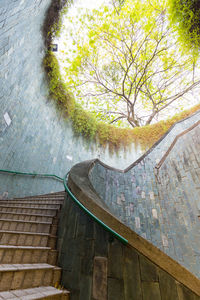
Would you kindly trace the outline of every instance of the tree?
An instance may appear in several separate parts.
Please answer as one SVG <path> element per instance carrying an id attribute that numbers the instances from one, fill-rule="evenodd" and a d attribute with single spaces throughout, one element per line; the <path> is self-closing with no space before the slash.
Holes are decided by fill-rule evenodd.
<path id="1" fill-rule="evenodd" d="M 66 80 L 68 87 L 84 106 L 94 113 L 96 118 L 120 125 L 125 124 L 134 127 L 150 124 L 160 113 L 179 100 L 179 105 L 181 106 L 182 97 L 200 84 L 200 80 L 195 79 L 194 66 L 192 57 L 184 55 L 179 51 L 179 46 L 172 28 L 170 28 L 167 18 L 166 7 L 157 0 L 148 1 L 134 0 L 127 0 L 116 6 L 117 1 L 113 1 L 112 4 L 102 6 L 100 10 L 95 10 L 82 14 L 74 27 L 73 38 L 73 49 L 65 51 L 68 58 L 66 62 Z"/>

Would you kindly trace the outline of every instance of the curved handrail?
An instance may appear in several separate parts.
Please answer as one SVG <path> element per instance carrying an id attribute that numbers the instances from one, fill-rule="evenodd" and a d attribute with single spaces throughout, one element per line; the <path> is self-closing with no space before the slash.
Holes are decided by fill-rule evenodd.
<path id="1" fill-rule="evenodd" d="M 108 226 L 104 223 L 87 209 L 73 194 L 68 187 L 66 182 L 69 172 L 62 178 L 54 174 L 48 174 L 34 173 L 26 172 L 12 171 L 8 170 L 0 169 L 0 172 L 3 173 L 16 175 L 31 176 L 48 177 L 53 178 L 62 182 L 64 186 L 65 190 L 69 195 L 74 202 L 86 213 L 96 222 L 102 226 L 103 228 L 109 232 L 124 244 L 128 244 L 128 240 L 124 238 L 115 231 L 113 230 Z"/>
<path id="2" fill-rule="evenodd" d="M 60 177 L 54 174 L 47 174 L 35 173 L 25 172 L 13 171 L 1 169 L 0 170 L 1 173 L 6 173 L 16 175 L 34 176 L 45 177 L 49 177 L 53 178 L 54 176 L 54 178 L 63 182 L 63 178 Z"/>
<path id="3" fill-rule="evenodd" d="M 78 200 L 77 199 L 69 189 L 66 183 L 66 179 L 67 179 L 69 173 L 68 172 L 65 176 L 63 181 L 64 185 L 66 191 L 78 206 L 84 210 L 91 218 L 103 227 L 103 228 L 111 233 L 124 244 L 127 244 L 128 242 L 128 240 L 124 238 L 115 231 L 113 230 L 108 226 L 104 223 L 92 213 Z"/>

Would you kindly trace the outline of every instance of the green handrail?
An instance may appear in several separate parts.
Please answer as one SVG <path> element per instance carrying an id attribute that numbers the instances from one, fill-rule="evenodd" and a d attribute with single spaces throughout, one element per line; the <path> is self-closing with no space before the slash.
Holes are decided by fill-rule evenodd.
<path id="1" fill-rule="evenodd" d="M 54 178 L 57 180 L 61 180 L 64 185 L 65 190 L 74 202 L 85 212 L 96 222 L 101 225 L 104 229 L 112 234 L 119 240 L 124 244 L 128 244 L 128 240 L 124 238 L 115 231 L 113 230 L 103 222 L 99 219 L 84 206 L 73 194 L 68 187 L 66 183 L 67 179 L 69 173 L 68 173 L 62 178 L 54 174 L 46 174 L 34 173 L 26 172 L 12 171 L 8 170 L 0 169 L 0 172 L 3 173 L 11 174 L 15 175 L 32 176 L 47 177 Z"/>
<path id="2" fill-rule="evenodd" d="M 81 203 L 80 202 L 73 194 L 69 189 L 66 183 L 66 178 L 67 180 L 68 173 L 67 173 L 64 178 L 63 183 L 64 181 L 64 186 L 66 191 L 78 206 L 84 210 L 91 218 L 103 227 L 103 228 L 111 233 L 124 244 L 127 244 L 128 242 L 128 240 L 124 238 L 115 231 L 113 230 L 98 218 L 92 213 Z"/>
<path id="3" fill-rule="evenodd" d="M 13 171 L 0 169 L 0 172 L 5 173 L 16 175 L 25 175 L 25 176 L 27 175 L 32 176 L 47 177 L 54 177 L 54 178 L 63 182 L 63 178 L 60 177 L 56 175 L 52 174 L 47 174 L 33 173 L 21 172 L 17 171 Z"/>

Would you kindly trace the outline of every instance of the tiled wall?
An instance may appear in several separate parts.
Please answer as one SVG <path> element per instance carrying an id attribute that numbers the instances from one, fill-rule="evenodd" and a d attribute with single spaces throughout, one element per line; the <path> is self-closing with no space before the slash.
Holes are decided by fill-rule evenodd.
<path id="1" fill-rule="evenodd" d="M 70 123 L 64 120 L 60 111 L 55 106 L 53 101 L 48 97 L 49 91 L 42 63 L 45 51 L 41 28 L 43 24 L 46 12 L 52 0 L 0 0 L 0 169 L 48 173 L 55 173 L 60 176 L 64 176 L 74 164 L 84 160 L 99 157 L 109 164 L 123 168 L 127 166 L 141 154 L 141 151 L 136 152 L 133 146 L 131 153 L 125 153 L 122 151 L 117 155 L 110 155 L 107 148 L 105 151 L 98 145 L 87 142 L 79 137 L 75 137 Z M 0 175 L 0 197 L 6 197 L 31 195 L 62 190 L 63 186 L 58 181 L 36 179 L 21 177 Z"/>
<path id="2" fill-rule="evenodd" d="M 200 119 L 200 112 L 192 117 L 176 125 L 154 149 L 140 161 L 128 171 L 124 173 L 120 173 L 114 170 L 106 168 L 98 162 L 93 167 L 90 172 L 90 179 L 95 189 L 100 196 L 109 207 L 111 212 L 132 229 L 141 236 L 145 238 L 188 269 L 198 277 L 200 277 L 200 221 L 198 217 L 200 212 L 200 125 L 199 125 L 179 139 L 161 167 L 157 176 L 155 167 L 169 147 L 177 135 L 191 126 Z"/>

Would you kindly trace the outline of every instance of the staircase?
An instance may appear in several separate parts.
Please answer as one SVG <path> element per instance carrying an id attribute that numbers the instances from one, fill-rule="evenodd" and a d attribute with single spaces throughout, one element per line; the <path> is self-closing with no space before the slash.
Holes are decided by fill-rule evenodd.
<path id="1" fill-rule="evenodd" d="M 0 200 L 0 300 L 4 299 L 11 300 L 17 299 L 24 300 L 38 299 L 53 300 L 61 299 L 69 300 L 69 292 L 65 290 L 60 290 L 54 287 L 59 286 L 61 275 L 61 268 L 56 266 L 57 259 L 56 242 L 56 238 L 59 211 L 64 200 L 64 192 L 33 197 L 17 198 L 10 200 Z"/>

